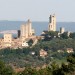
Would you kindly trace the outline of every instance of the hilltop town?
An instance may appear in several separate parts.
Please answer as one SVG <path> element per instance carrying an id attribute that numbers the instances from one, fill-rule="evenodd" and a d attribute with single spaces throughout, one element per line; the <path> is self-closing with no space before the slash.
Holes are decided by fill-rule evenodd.
<path id="1" fill-rule="evenodd" d="M 39 39 L 43 39 L 45 37 L 45 33 L 46 35 L 47 33 L 52 31 L 55 32 L 56 32 L 56 17 L 54 13 L 52 16 L 51 14 L 49 18 L 49 22 L 48 29 L 47 30 L 42 32 L 41 36 L 37 36 L 34 34 L 36 34 L 34 29 L 32 27 L 32 23 L 29 18 L 28 20 L 24 25 L 23 23 L 20 27 L 20 30 L 17 30 L 17 36 L 18 34 L 17 38 L 15 38 L 11 35 L 13 34 L 9 32 L 3 34 L 3 38 L 0 38 L 0 49 L 5 48 L 9 48 L 7 47 L 11 48 L 15 48 L 14 49 L 20 48 L 29 47 L 28 42 L 31 38 L 33 41 L 33 45 L 35 45 Z M 62 35 L 65 31 L 66 30 L 62 27 L 61 27 L 59 33 L 58 31 L 58 36 L 59 38 L 61 33 Z M 68 37 L 70 34 L 70 32 L 67 32 Z M 56 37 L 55 35 L 54 37 Z M 39 30 L 39 29 L 38 28 L 38 30 Z"/>
<path id="2" fill-rule="evenodd" d="M 4 64 L 11 66 L 15 72 L 19 72 L 22 71 L 22 72 L 28 67 L 30 67 L 32 69 L 34 68 L 39 71 L 42 69 L 44 70 L 48 66 L 52 64 L 54 65 L 53 61 L 54 62 L 56 62 L 56 64 L 59 64 L 58 67 L 62 66 L 62 63 L 68 64 L 66 56 L 67 57 L 69 55 L 74 54 L 75 50 L 75 32 L 70 32 L 68 31 L 66 32 L 64 27 L 61 27 L 59 32 L 58 30 L 57 32 L 56 25 L 57 27 L 56 22 L 56 15 L 55 14 L 51 15 L 49 17 L 48 29 L 47 30 L 43 30 L 41 34 L 39 35 L 41 36 L 36 36 L 35 34 L 35 30 L 33 29 L 31 20 L 29 18 L 28 20 L 24 25 L 23 23 L 20 27 L 20 30 L 17 30 L 18 34 L 17 38 L 14 38 L 10 32 L 6 33 L 5 32 L 3 38 L 0 38 L 0 59 L 6 63 Z"/>

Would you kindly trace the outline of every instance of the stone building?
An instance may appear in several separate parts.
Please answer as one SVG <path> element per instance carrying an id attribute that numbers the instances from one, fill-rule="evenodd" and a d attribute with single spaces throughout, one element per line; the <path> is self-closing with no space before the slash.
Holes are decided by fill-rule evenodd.
<path id="1" fill-rule="evenodd" d="M 42 49 L 40 51 L 40 56 L 43 57 L 47 56 L 47 51 L 46 51 Z"/>
<path id="2" fill-rule="evenodd" d="M 73 53 L 73 51 L 74 53 L 73 48 L 67 48 L 67 53 Z"/>
<path id="3" fill-rule="evenodd" d="M 62 26 L 60 29 L 60 34 L 62 34 L 66 31 L 65 30 Z"/>
<path id="4" fill-rule="evenodd" d="M 25 39 L 30 37 L 34 34 L 32 33 L 35 33 L 33 28 L 32 30 L 32 24 L 30 20 L 28 19 L 27 23 L 22 25 L 21 26 L 21 31 L 20 29 L 21 33 L 21 37 L 20 35 L 22 41 L 25 41 Z"/>
<path id="5" fill-rule="evenodd" d="M 4 47 L 10 47 L 12 43 L 12 34 L 8 33 L 5 33 L 4 36 Z"/>
<path id="6" fill-rule="evenodd" d="M 20 38 L 20 34 L 21 34 L 20 30 L 17 30 L 17 37 Z"/>
<path id="7" fill-rule="evenodd" d="M 55 13 L 54 15 L 50 15 L 49 20 L 48 31 L 56 31 L 56 18 Z"/>

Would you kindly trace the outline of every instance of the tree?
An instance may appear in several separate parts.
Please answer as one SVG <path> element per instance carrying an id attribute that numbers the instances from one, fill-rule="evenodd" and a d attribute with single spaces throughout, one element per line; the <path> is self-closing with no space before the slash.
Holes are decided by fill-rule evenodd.
<path id="1" fill-rule="evenodd" d="M 75 54 L 71 54 L 73 55 L 68 56 L 67 60 L 68 62 L 68 66 L 70 71 L 75 71 Z"/>
<path id="2" fill-rule="evenodd" d="M 75 31 L 74 33 L 70 33 L 70 38 L 71 38 L 75 39 Z"/>
<path id="3" fill-rule="evenodd" d="M 69 37 L 67 32 L 65 32 L 59 36 L 62 37 L 64 39 L 68 39 Z"/>
<path id="4" fill-rule="evenodd" d="M 12 68 L 8 66 L 6 66 L 1 60 L 0 62 L 0 75 L 14 75 L 15 74 Z"/>
<path id="5" fill-rule="evenodd" d="M 58 31 L 53 32 L 55 31 L 49 31 L 48 34 L 49 35 L 52 37 L 56 36 L 57 38 L 58 36 Z"/>
<path id="6" fill-rule="evenodd" d="M 50 32 L 45 32 L 47 33 L 43 36 L 45 36 L 44 41 L 49 41 L 53 39 L 53 38 L 57 38 L 58 36 L 58 31 L 53 32 L 55 31 L 48 31 Z"/>
<path id="7" fill-rule="evenodd" d="M 28 45 L 31 46 L 32 46 L 33 42 L 33 40 L 31 38 L 28 42 Z"/>
<path id="8" fill-rule="evenodd" d="M 37 75 L 37 73 L 36 69 L 29 68 L 25 68 L 25 70 L 21 73 L 18 75 Z"/>

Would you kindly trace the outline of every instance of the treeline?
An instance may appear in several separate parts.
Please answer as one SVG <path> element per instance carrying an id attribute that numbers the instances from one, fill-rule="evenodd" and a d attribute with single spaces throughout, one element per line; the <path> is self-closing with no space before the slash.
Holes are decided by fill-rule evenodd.
<path id="1" fill-rule="evenodd" d="M 0 60 L 0 75 L 75 75 L 75 54 L 71 54 L 73 55 L 69 55 L 67 58 L 67 60 L 68 64 L 62 63 L 62 65 L 60 66 L 54 62 L 47 66 L 47 67 L 43 69 L 39 69 L 28 67 L 26 67 L 24 71 L 16 73 L 14 72 L 12 68 L 7 66 L 2 62 Z"/>
<path id="2" fill-rule="evenodd" d="M 45 41 L 49 41 L 53 39 L 53 38 L 57 38 L 66 39 L 70 38 L 75 39 L 75 32 L 69 33 L 71 32 L 65 32 L 61 34 L 62 33 L 58 33 L 60 32 L 58 31 L 53 32 L 55 31 L 50 31 L 48 32 L 44 32 L 46 33 L 41 35 L 45 37 L 44 38 L 43 40 Z"/>
<path id="3" fill-rule="evenodd" d="M 54 51 L 61 50 L 66 50 L 66 48 L 73 48 L 75 51 L 75 39 L 68 38 L 68 39 L 55 38 L 50 41 L 41 41 L 35 46 L 38 47 L 39 45 L 39 49 L 40 48 L 46 49 Z"/>
<path id="4" fill-rule="evenodd" d="M 45 34 L 40 35 L 45 37 L 44 38 L 40 40 L 39 44 L 41 44 L 39 46 L 43 48 L 48 48 L 50 50 L 55 50 L 55 51 L 59 49 L 64 49 L 65 50 L 67 48 L 73 48 L 75 51 L 75 32 L 71 33 L 67 32 L 65 32 L 61 34 L 57 31 L 56 32 L 52 31 L 48 31 L 50 32 L 45 32 Z"/>

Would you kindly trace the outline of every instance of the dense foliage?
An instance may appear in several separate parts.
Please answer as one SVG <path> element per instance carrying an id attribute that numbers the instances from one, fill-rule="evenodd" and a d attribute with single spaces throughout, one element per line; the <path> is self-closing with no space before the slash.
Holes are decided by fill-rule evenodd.
<path id="1" fill-rule="evenodd" d="M 15 74 L 13 70 L 10 66 L 6 66 L 1 60 L 0 62 L 0 75 L 15 75 Z"/>
<path id="2" fill-rule="evenodd" d="M 50 63 L 46 68 L 37 69 L 35 68 L 30 67 L 26 67 L 24 71 L 16 73 L 9 67 L 4 64 L 4 63 L 0 61 L 0 75 L 75 75 L 75 54 L 71 54 L 73 55 L 69 55 L 67 58 L 67 63 L 69 64 L 62 63 L 62 65 L 60 66 L 55 62 Z"/>

